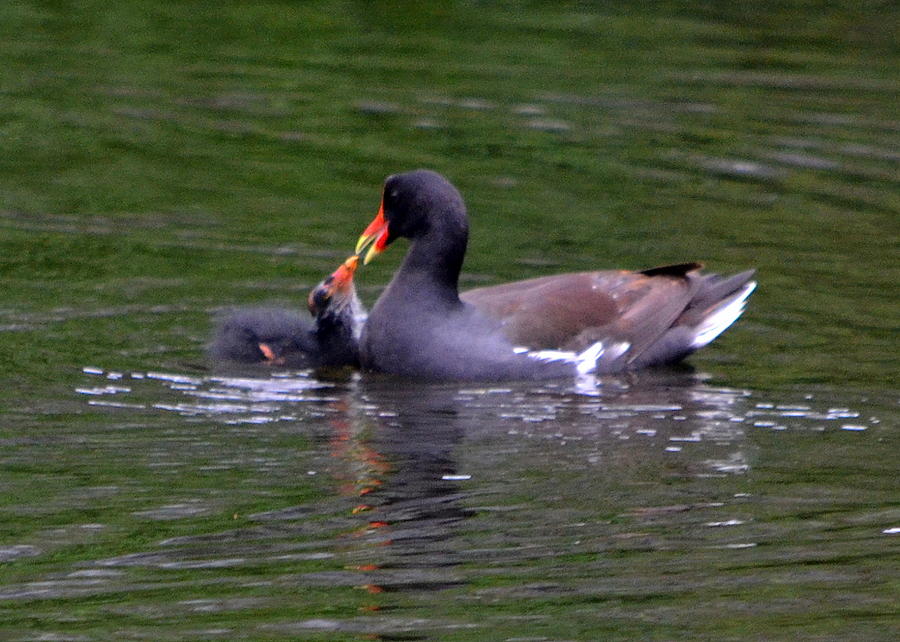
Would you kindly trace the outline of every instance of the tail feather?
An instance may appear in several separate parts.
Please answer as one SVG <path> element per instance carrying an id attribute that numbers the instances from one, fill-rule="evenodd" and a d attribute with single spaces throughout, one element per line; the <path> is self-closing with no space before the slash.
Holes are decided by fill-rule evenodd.
<path id="1" fill-rule="evenodd" d="M 749 270 L 727 277 L 722 277 L 717 274 L 701 275 L 702 283 L 697 293 L 688 306 L 687 311 L 701 311 L 704 317 L 709 306 L 717 306 L 722 301 L 743 288 L 755 276 L 755 270 Z"/>
<path id="2" fill-rule="evenodd" d="M 741 316 L 745 309 L 747 300 L 758 284 L 754 281 L 749 281 L 743 285 L 738 292 L 725 299 L 711 309 L 694 328 L 692 340 L 690 346 L 694 350 L 704 347 L 710 343 L 730 326 Z"/>
<path id="3" fill-rule="evenodd" d="M 710 343 L 735 322 L 744 312 L 748 299 L 758 284 L 752 278 L 756 271 L 750 270 L 725 278 L 713 274 L 701 276 L 702 281 L 695 296 L 673 325 L 659 339 L 629 362 L 629 368 L 640 368 L 677 362 Z"/>

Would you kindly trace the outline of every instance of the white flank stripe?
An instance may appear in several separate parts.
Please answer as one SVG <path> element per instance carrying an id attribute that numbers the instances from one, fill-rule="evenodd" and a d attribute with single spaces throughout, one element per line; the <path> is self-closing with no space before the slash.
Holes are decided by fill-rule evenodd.
<path id="1" fill-rule="evenodd" d="M 611 359 L 617 358 L 629 349 L 631 344 L 627 342 L 615 343 L 607 349 L 602 341 L 598 341 L 579 353 L 573 351 L 553 350 L 543 350 L 531 351 L 523 347 L 514 348 L 515 354 L 523 354 L 531 358 L 547 362 L 563 362 L 572 364 L 575 368 L 578 375 L 585 375 L 593 373 L 597 367 L 597 363 L 601 356 L 608 353 Z"/>
<path id="2" fill-rule="evenodd" d="M 596 370 L 597 361 L 604 352 L 605 348 L 602 341 L 598 341 L 577 355 L 576 369 L 579 375 L 583 375 L 591 373 Z"/>
<path id="3" fill-rule="evenodd" d="M 551 362 L 561 361 L 574 364 L 577 362 L 578 354 L 572 351 L 554 350 L 549 349 L 532 351 L 526 348 L 513 348 L 517 354 L 524 354 L 530 358 L 542 361 Z"/>

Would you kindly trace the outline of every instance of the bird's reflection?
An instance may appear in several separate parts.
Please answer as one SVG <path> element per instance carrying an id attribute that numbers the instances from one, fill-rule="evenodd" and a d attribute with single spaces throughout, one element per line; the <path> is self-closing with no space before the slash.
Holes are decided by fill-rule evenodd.
<path id="1" fill-rule="evenodd" d="M 471 415 L 462 411 L 458 387 L 428 385 L 409 390 L 388 379 L 378 378 L 362 383 L 357 394 L 346 398 L 347 412 L 332 419 L 331 453 L 339 460 L 339 486 L 343 494 L 354 497 L 353 515 L 362 522 L 347 538 L 346 555 L 357 560 L 348 567 L 361 573 L 360 588 L 374 594 L 400 590 L 438 590 L 459 585 L 461 581 L 446 571 L 459 563 L 453 536 L 457 527 L 475 512 L 465 507 L 467 492 L 460 487 L 455 452 L 472 420 Z M 362 610 L 381 610 L 381 605 L 369 603 Z"/>
<path id="2" fill-rule="evenodd" d="M 387 378 L 361 378 L 341 401 L 341 411 L 332 417 L 331 453 L 336 459 L 335 473 L 341 493 L 353 499 L 351 513 L 360 524 L 344 538 L 343 550 L 350 569 L 360 573 L 358 587 L 374 595 L 362 608 L 370 611 L 384 609 L 387 602 L 373 599 L 375 595 L 408 590 L 440 590 L 462 584 L 466 574 L 453 570 L 473 554 L 467 550 L 464 522 L 475 515 L 472 486 L 465 473 L 477 472 L 479 483 L 490 483 L 490 477 L 507 475 L 514 483 L 537 471 L 547 475 L 548 490 L 558 478 L 557 492 L 566 496 L 571 478 L 582 479 L 586 494 L 623 483 L 638 470 L 690 476 L 739 473 L 747 468 L 743 427 L 739 421 L 744 394 L 739 391 L 711 387 L 689 372 L 678 370 L 642 374 L 640 378 L 608 380 L 588 391 L 583 385 L 530 385 L 491 389 L 449 384 L 416 385 Z M 504 440 L 507 456 L 497 452 L 481 453 L 479 443 L 494 443 Z M 502 553 L 513 558 L 524 553 L 511 549 Z M 578 448 L 561 446 L 566 440 L 579 442 Z M 655 500 L 649 492 L 647 505 L 652 513 Z M 591 453 L 602 463 L 591 469 Z M 461 457 L 472 470 L 460 470 Z"/>
<path id="3" fill-rule="evenodd" d="M 308 435 L 321 447 L 282 453 L 285 458 L 301 460 L 306 471 L 319 470 L 326 459 L 335 494 L 309 505 L 251 515 L 253 522 L 284 524 L 279 528 L 262 527 L 251 532 L 277 543 L 279 538 L 331 531 L 326 547 L 341 560 L 342 571 L 304 573 L 302 582 L 357 587 L 362 614 L 400 609 L 406 596 L 446 590 L 485 576 L 484 569 L 527 568 L 539 561 L 550 566 L 572 553 L 573 542 L 588 557 L 638 544 L 648 550 L 672 546 L 665 532 L 652 530 L 679 515 L 695 515 L 694 510 L 710 513 L 704 522 L 725 522 L 735 485 L 696 480 L 745 474 L 750 466 L 746 420 L 757 411 L 745 392 L 711 386 L 700 376 L 680 368 L 596 381 L 490 385 L 424 384 L 356 373 L 335 377 L 208 378 L 185 383 L 183 378 L 166 377 L 186 400 L 170 407 L 185 416 L 214 416 L 257 436 L 280 430 Z M 367 632 L 379 635 L 378 619 L 367 620 Z M 227 536 L 221 548 L 230 552 Z M 271 427 L 259 428 L 262 419 Z"/>

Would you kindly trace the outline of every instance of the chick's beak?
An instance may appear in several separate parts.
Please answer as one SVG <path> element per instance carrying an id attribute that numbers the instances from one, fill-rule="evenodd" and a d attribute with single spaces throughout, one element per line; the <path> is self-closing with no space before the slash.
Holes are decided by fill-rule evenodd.
<path id="1" fill-rule="evenodd" d="M 359 254 L 353 254 L 345 260 L 343 264 L 333 273 L 333 279 L 332 284 L 334 290 L 345 291 L 352 287 L 353 277 L 359 262 Z"/>
<path id="2" fill-rule="evenodd" d="M 358 257 L 367 247 L 368 249 L 362 264 L 368 264 L 373 257 L 381 253 L 385 249 L 389 242 L 389 234 L 388 223 L 385 218 L 384 213 L 384 206 L 383 201 L 375 218 L 364 231 L 357 242 L 355 253 Z"/>
<path id="3" fill-rule="evenodd" d="M 315 316 L 327 307 L 336 294 L 345 297 L 352 295 L 353 277 L 359 262 L 359 256 L 355 253 L 345 260 L 337 269 L 310 292 L 307 303 L 311 313 Z"/>

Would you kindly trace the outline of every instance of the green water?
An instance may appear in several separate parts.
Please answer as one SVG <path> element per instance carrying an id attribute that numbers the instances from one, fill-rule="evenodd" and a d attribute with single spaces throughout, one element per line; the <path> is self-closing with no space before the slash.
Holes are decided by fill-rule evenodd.
<path id="1" fill-rule="evenodd" d="M 900 57 L 897 46 L 898 8 L 890 2 L 637 3 L 511 2 L 79 2 L 14 0 L 0 4 L 0 521 L 0 639 L 354 639 L 371 634 L 386 639 L 895 639 L 898 628 L 898 282 L 900 278 Z M 473 235 L 462 281 L 466 287 L 565 271 L 699 260 L 723 274 L 757 267 L 760 284 L 742 321 L 690 361 L 697 371 L 606 382 L 600 389 L 392 386 L 353 374 L 322 381 L 307 373 L 214 373 L 203 358 L 213 316 L 227 307 L 265 302 L 301 306 L 310 287 L 347 255 L 377 207 L 384 176 L 416 167 L 434 167 L 458 185 L 469 206 Z M 403 255 L 399 245 L 357 275 L 362 297 L 371 304 Z"/>

